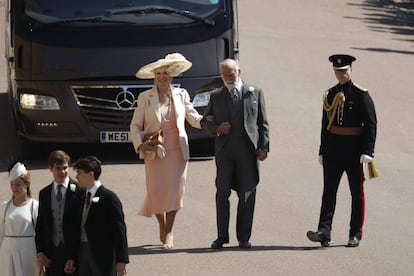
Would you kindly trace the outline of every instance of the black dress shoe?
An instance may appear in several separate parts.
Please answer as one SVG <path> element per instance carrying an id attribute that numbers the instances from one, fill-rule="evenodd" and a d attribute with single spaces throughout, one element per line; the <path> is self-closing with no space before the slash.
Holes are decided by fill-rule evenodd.
<path id="1" fill-rule="evenodd" d="M 360 240 L 359 236 L 355 235 L 352 235 L 347 244 L 347 247 L 358 247 L 359 245 Z"/>
<path id="2" fill-rule="evenodd" d="M 248 241 L 239 241 L 239 248 L 244 249 L 250 249 L 251 247 L 251 243 Z"/>
<path id="3" fill-rule="evenodd" d="M 323 232 L 317 231 L 308 231 L 307 234 L 308 239 L 314 242 L 320 242 L 321 244 L 321 246 L 326 247 L 330 245 L 330 239 L 326 238 L 326 237 Z"/>
<path id="4" fill-rule="evenodd" d="M 211 245 L 211 248 L 214 249 L 220 249 L 224 246 L 222 245 L 225 244 L 229 243 L 229 240 L 227 239 L 220 238 L 216 239 Z"/>

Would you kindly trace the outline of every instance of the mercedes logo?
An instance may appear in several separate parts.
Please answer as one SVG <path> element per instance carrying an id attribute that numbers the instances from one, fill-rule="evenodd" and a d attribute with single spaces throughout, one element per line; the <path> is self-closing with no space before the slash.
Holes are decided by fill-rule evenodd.
<path id="1" fill-rule="evenodd" d="M 125 110 L 131 109 L 134 105 L 136 100 L 135 101 L 135 97 L 133 93 L 127 90 L 124 90 L 117 94 L 115 102 L 120 109 Z"/>

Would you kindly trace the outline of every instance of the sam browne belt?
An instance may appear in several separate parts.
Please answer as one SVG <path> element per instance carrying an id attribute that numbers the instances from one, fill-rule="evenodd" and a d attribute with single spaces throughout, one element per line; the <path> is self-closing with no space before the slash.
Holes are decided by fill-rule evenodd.
<path id="1" fill-rule="evenodd" d="M 362 133 L 362 127 L 347 127 L 331 126 L 331 128 L 329 130 L 330 133 L 338 135 L 361 135 Z"/>

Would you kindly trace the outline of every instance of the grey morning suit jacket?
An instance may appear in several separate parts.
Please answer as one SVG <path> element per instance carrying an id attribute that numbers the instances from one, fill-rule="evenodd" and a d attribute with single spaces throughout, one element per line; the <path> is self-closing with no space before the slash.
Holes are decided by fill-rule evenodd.
<path id="1" fill-rule="evenodd" d="M 243 109 L 244 129 L 256 152 L 260 149 L 269 152 L 269 127 L 267 118 L 263 93 L 261 89 L 251 84 L 243 83 L 242 90 Z M 209 103 L 204 113 L 205 117 L 210 115 L 214 117 L 214 122 L 210 122 L 204 118 L 201 123 L 203 128 L 211 134 L 216 135 L 217 127 L 223 122 L 230 121 L 230 114 L 229 101 L 232 99 L 228 96 L 229 92 L 227 88 L 224 86 L 216 90 L 211 94 Z M 227 135 L 216 136 L 215 142 L 215 153 L 217 154 L 227 142 L 230 137 Z"/>
<path id="2" fill-rule="evenodd" d="M 78 231 L 80 226 L 81 214 L 81 210 L 80 206 L 82 197 L 85 192 L 85 189 L 79 187 L 76 181 L 70 178 L 68 188 L 66 192 L 66 197 L 63 218 L 63 229 L 64 243 L 66 255 L 65 258 L 70 259 L 76 259 L 77 253 L 76 243 L 79 239 Z M 37 250 L 38 253 L 42 252 L 49 258 L 54 257 L 51 256 L 53 243 L 52 241 L 53 221 L 51 202 L 51 196 L 54 196 L 53 189 L 53 182 L 39 192 L 39 212 L 36 227 L 36 233 L 35 238 Z M 72 192 L 71 185 L 75 185 L 75 188 Z"/>

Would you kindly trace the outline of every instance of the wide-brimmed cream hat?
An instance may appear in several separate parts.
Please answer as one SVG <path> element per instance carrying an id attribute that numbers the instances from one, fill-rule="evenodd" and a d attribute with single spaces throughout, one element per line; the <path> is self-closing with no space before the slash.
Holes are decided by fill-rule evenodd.
<path id="1" fill-rule="evenodd" d="M 156 61 L 148 64 L 142 67 L 137 71 L 136 76 L 137 78 L 146 79 L 150 79 L 154 78 L 154 71 L 158 68 L 165 66 L 169 66 L 167 72 L 171 77 L 175 77 L 186 71 L 192 67 L 192 63 L 185 58 L 182 54 L 178 53 L 172 53 L 165 56 L 165 58 Z"/>

